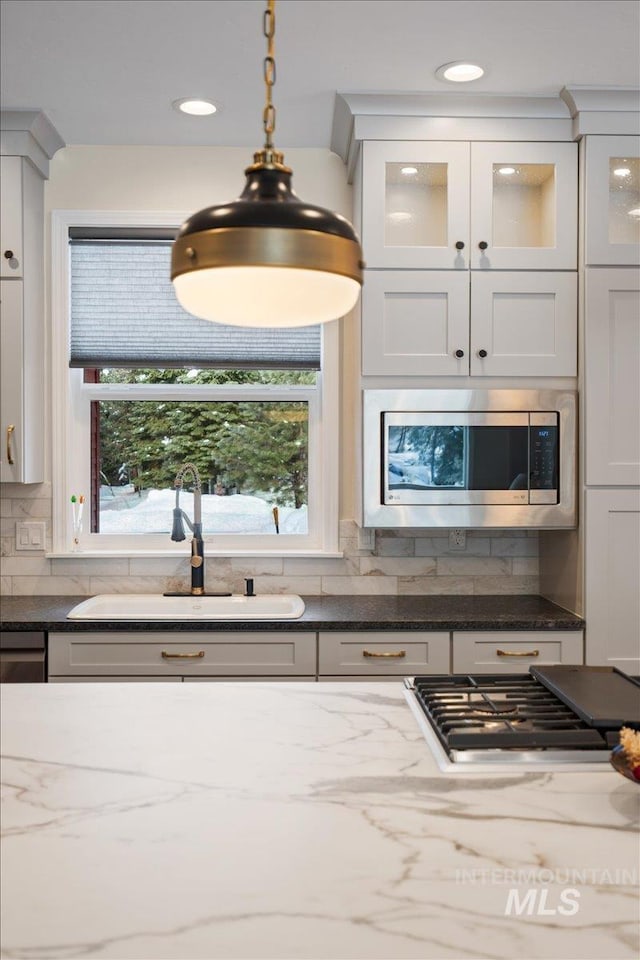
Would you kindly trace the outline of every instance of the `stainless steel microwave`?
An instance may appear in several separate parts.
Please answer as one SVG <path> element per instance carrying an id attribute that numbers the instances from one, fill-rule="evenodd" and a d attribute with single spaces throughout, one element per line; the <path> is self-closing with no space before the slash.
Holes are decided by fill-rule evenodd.
<path id="1" fill-rule="evenodd" d="M 369 527 L 487 527 L 570 528 L 576 526 L 576 398 L 573 392 L 545 390 L 364 390 L 363 401 L 363 525 Z"/>

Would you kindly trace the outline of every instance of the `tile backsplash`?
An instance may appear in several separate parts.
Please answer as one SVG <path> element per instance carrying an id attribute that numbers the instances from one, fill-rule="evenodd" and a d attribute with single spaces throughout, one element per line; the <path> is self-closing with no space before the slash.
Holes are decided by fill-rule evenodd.
<path id="1" fill-rule="evenodd" d="M 466 548 L 449 548 L 448 530 L 434 529 L 378 530 L 373 550 L 358 549 L 357 526 L 352 520 L 340 521 L 340 548 L 344 554 L 343 558 L 267 557 L 207 557 L 206 562 L 206 589 L 243 592 L 245 577 L 254 577 L 256 592 L 310 595 L 388 594 L 538 594 L 538 531 L 467 531 Z M 20 519 L 46 520 L 48 549 L 51 535 L 51 492 L 49 484 L 27 486 L 4 484 L 0 488 L 0 526 L 1 566 L 0 595 L 72 595 L 85 596 L 103 593 L 153 593 L 183 589 L 191 581 L 187 550 L 183 558 L 98 558 L 79 555 L 60 559 L 47 559 L 44 551 L 16 551 L 15 526 Z"/>

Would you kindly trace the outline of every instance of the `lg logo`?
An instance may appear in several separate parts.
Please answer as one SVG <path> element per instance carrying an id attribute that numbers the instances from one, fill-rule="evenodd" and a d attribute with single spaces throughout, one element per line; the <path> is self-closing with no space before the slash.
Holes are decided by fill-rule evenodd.
<path id="1" fill-rule="evenodd" d="M 557 907 L 547 905 L 548 889 L 530 888 L 521 895 L 517 888 L 510 888 L 505 909 L 505 915 L 523 915 L 552 916 L 559 915 L 568 917 L 576 914 L 579 909 L 580 892 L 573 888 L 566 888 L 561 891 Z"/>

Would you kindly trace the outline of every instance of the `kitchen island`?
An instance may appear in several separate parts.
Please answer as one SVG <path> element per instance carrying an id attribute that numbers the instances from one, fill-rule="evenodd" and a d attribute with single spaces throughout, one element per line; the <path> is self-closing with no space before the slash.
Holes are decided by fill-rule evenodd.
<path id="1" fill-rule="evenodd" d="M 115 957 L 130 960 L 241 958 L 357 958 L 363 960 L 414 958 L 535 958 L 609 960 L 638 956 L 638 788 L 609 769 L 591 772 L 441 774 L 404 698 L 401 681 L 365 683 L 136 683 L 9 685 L 2 689 L 3 797 L 2 956 L 9 958 Z"/>

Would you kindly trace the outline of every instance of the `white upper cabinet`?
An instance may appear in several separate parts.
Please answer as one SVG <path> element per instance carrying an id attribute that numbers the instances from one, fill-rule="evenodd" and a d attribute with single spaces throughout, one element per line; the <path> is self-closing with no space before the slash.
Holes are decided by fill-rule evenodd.
<path id="1" fill-rule="evenodd" d="M 362 234 L 364 256 L 367 267 L 454 269 L 468 269 L 469 229 L 469 186 L 470 148 L 468 143 L 367 141 L 362 144 L 363 156 L 362 182 L 363 186 Z"/>
<path id="2" fill-rule="evenodd" d="M 22 167 L 25 162 L 21 156 L 2 156 L 0 160 L 0 274 L 1 278 L 23 278 L 23 208 Z"/>
<path id="3" fill-rule="evenodd" d="M 633 136 L 587 136 L 586 158 L 586 265 L 632 265 L 640 263 L 640 138 Z"/>
<path id="4" fill-rule="evenodd" d="M 362 295 L 362 368 L 365 375 L 394 375 L 425 376 L 434 375 L 469 376 L 469 276 L 467 272 L 410 270 L 375 270 L 368 272 Z"/>
<path id="5" fill-rule="evenodd" d="M 44 267 L 43 248 L 44 216 L 43 209 L 44 193 L 42 176 L 26 157 L 4 156 L 2 160 L 2 276 L 0 291 L 0 482 L 40 483 L 44 478 Z"/>
<path id="6" fill-rule="evenodd" d="M 519 271 L 489 271 L 485 272 L 410 270 L 369 270 L 362 294 L 362 369 L 364 375 L 433 376 L 575 376 L 577 361 L 577 275 L 571 272 Z"/>
<path id="7" fill-rule="evenodd" d="M 471 269 L 557 270 L 577 270 L 577 145 L 573 143 L 517 143 L 488 142 L 471 144 Z"/>
<path id="8" fill-rule="evenodd" d="M 587 271 L 585 323 L 586 483 L 593 486 L 640 485 L 640 271 L 623 267 L 618 269 L 595 269 Z"/>
<path id="9" fill-rule="evenodd" d="M 490 271 L 473 273 L 471 279 L 470 375 L 501 376 L 573 376 L 577 375 L 577 275 L 571 272 L 517 271 L 509 272 Z"/>
<path id="10" fill-rule="evenodd" d="M 362 188 L 363 192 L 362 233 L 365 262 L 371 268 L 456 269 L 575 270 L 577 266 L 577 146 L 573 143 L 486 142 L 472 143 L 370 141 L 363 143 Z"/>

